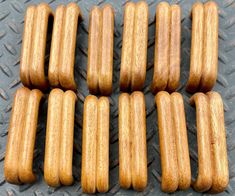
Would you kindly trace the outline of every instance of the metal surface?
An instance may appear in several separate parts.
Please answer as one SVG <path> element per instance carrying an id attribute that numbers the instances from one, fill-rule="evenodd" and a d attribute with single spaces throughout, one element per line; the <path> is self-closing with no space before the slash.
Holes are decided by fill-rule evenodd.
<path id="1" fill-rule="evenodd" d="M 119 1 L 114 0 L 110 1 L 101 0 L 97 1 L 85 0 L 76 1 L 82 10 L 83 20 L 80 24 L 78 30 L 75 70 L 75 76 L 78 83 L 78 92 L 77 94 L 79 98 L 76 110 L 75 136 L 74 153 L 74 170 L 75 182 L 73 186 L 54 189 L 47 186 L 43 179 L 43 167 L 47 100 L 43 105 L 40 115 L 40 122 L 38 126 L 38 130 L 35 153 L 34 168 L 38 176 L 37 182 L 31 185 L 26 185 L 16 186 L 5 182 L 3 172 L 4 154 L 12 100 L 15 90 L 20 86 L 19 73 L 19 66 L 25 10 L 28 5 L 39 3 L 39 0 L 0 0 L 0 76 L 1 80 L 0 85 L 0 195 L 78 195 L 82 194 L 80 183 L 81 153 L 81 143 L 83 100 L 88 94 L 86 79 L 87 51 L 89 11 L 93 5 L 97 5 L 101 6 L 107 3 L 111 3 L 115 11 L 115 34 L 113 92 L 110 99 L 111 105 L 110 146 L 110 190 L 106 195 L 167 195 L 160 190 L 160 178 L 161 174 L 158 139 L 157 116 L 154 100 L 154 96 L 149 92 L 149 86 L 152 79 L 155 30 L 155 10 L 158 0 L 148 0 L 149 10 L 149 34 L 148 63 L 147 78 L 144 89 L 146 101 L 147 119 L 148 157 L 148 186 L 144 192 L 138 193 L 132 190 L 124 190 L 119 187 L 118 182 L 118 115 L 119 75 L 121 52 L 123 20 L 123 8 L 125 4 L 125 0 Z M 219 73 L 216 85 L 213 90 L 220 92 L 223 98 L 225 111 L 225 118 L 227 133 L 227 143 L 229 159 L 230 177 L 230 183 L 226 191 L 218 195 L 235 195 L 235 84 L 235 0 L 217 0 L 220 9 L 219 26 Z M 191 33 L 191 26 L 190 11 L 194 0 L 171 0 L 170 3 L 177 3 L 181 5 L 182 11 L 182 26 L 181 85 L 179 90 L 184 96 L 192 170 L 194 179 L 197 173 L 197 148 L 196 141 L 195 110 L 189 104 L 189 98 L 191 95 L 185 92 L 185 84 L 188 77 Z M 177 191 L 174 195 L 201 195 L 201 193 L 197 193 L 190 189 L 186 191 Z M 47 1 L 54 10 L 58 4 L 66 4 L 71 1 L 67 1 L 52 0 Z"/>

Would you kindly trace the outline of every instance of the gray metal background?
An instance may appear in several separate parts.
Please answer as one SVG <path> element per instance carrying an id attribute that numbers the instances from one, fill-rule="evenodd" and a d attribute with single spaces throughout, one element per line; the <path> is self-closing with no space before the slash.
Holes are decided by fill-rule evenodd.
<path id="1" fill-rule="evenodd" d="M 109 1 L 101 0 L 97 1 L 85 0 L 76 1 L 82 10 L 83 20 L 80 24 L 78 30 L 75 70 L 75 75 L 78 82 L 78 94 L 79 99 L 76 110 L 74 157 L 73 165 L 75 181 L 73 186 L 56 188 L 58 189 L 49 188 L 43 180 L 43 166 L 45 131 L 47 101 L 44 102 L 40 116 L 35 152 L 34 169 L 38 176 L 37 182 L 31 185 L 27 185 L 15 186 L 4 181 L 3 168 L 9 118 L 14 93 L 21 84 L 19 78 L 19 66 L 22 38 L 22 34 L 24 23 L 24 13 L 27 6 L 31 4 L 36 4 L 40 2 L 39 0 L 0 0 L 0 111 L 0 195 L 78 195 L 82 194 L 80 184 L 81 152 L 82 115 L 84 98 L 88 95 L 86 80 L 87 48 L 89 11 L 93 5 L 97 5 L 101 6 L 106 3 L 111 3 L 115 10 L 115 34 L 113 91 L 114 91 L 110 99 L 111 105 L 110 144 L 110 190 L 106 195 L 167 195 L 160 190 L 160 179 L 161 173 L 160 164 L 157 119 L 157 115 L 154 101 L 154 97 L 149 91 L 149 86 L 152 79 L 155 25 L 155 8 L 159 1 L 153 0 L 148 0 L 149 10 L 148 66 L 147 73 L 147 78 L 144 90 L 146 99 L 147 121 L 148 157 L 148 186 L 144 192 L 138 193 L 132 190 L 124 190 L 119 188 L 118 181 L 118 128 L 117 124 L 118 114 L 118 96 L 120 92 L 118 87 L 122 40 L 123 14 L 124 0 L 120 1 L 115 0 Z M 227 143 L 229 159 L 230 179 L 230 183 L 226 191 L 220 195 L 235 195 L 235 84 L 235 0 L 226 0 L 222 1 L 216 0 L 220 8 L 219 27 L 219 73 L 216 85 L 213 89 L 221 93 L 224 101 L 226 129 L 227 129 Z M 194 0 L 173 0 L 169 3 L 177 3 L 181 5 L 182 11 L 182 41 L 181 84 L 179 91 L 184 95 L 190 151 L 193 178 L 196 178 L 197 166 L 197 148 L 196 141 L 195 110 L 189 106 L 189 98 L 191 95 L 185 92 L 185 84 L 189 74 L 189 64 L 191 29 L 190 11 Z M 58 4 L 66 4 L 71 1 L 51 0 L 47 1 L 54 10 Z M 190 189 L 184 192 L 178 191 L 173 195 L 202 195 Z"/>

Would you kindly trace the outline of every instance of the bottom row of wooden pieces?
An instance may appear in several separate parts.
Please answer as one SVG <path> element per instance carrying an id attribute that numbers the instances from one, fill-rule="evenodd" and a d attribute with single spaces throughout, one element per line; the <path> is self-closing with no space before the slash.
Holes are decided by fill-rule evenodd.
<path id="1" fill-rule="evenodd" d="M 183 190 L 188 189 L 191 185 L 197 192 L 205 192 L 216 193 L 224 191 L 228 184 L 229 178 L 226 142 L 226 133 L 224 123 L 224 116 L 223 103 L 221 97 L 217 92 L 197 93 L 191 97 L 190 104 L 196 107 L 197 140 L 198 148 L 198 175 L 195 181 L 191 183 L 191 172 L 184 104 L 181 94 L 175 92 L 171 94 L 161 90 L 156 96 L 155 101 L 157 106 L 162 177 L 161 178 L 161 187 L 163 192 L 173 192 L 178 189 Z M 148 179 L 147 174 L 147 152 L 145 98 L 143 93 L 136 91 L 131 94 L 123 93 L 119 96 L 119 183 L 121 187 L 126 189 L 131 188 L 138 191 L 142 191 L 146 188 Z M 9 128 L 4 167 L 5 180 L 13 184 L 32 183 L 37 179 L 33 171 L 33 157 L 40 103 L 43 96 L 42 92 L 36 89 L 32 90 L 23 87 L 17 90 L 14 100 Z M 74 124 L 75 106 L 77 98 L 75 93 L 69 90 L 65 92 L 59 89 L 54 89 L 49 93 L 47 120 L 44 167 L 44 178 L 49 186 L 71 185 L 73 181 L 72 167 L 73 153 Z M 83 118 L 81 182 L 82 190 L 87 193 L 104 192 L 109 191 L 109 135 L 110 109 L 108 98 L 89 95 L 85 98 Z"/>

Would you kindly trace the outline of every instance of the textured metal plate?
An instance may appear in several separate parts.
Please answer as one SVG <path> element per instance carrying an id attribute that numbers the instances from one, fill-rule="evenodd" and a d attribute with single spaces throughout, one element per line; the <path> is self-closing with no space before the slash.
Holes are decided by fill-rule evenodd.
<path id="1" fill-rule="evenodd" d="M 3 168 L 9 118 L 14 93 L 21 84 L 19 78 L 19 66 L 22 38 L 22 34 L 24 23 L 24 13 L 27 6 L 31 4 L 36 4 L 40 2 L 39 0 L 0 0 L 0 111 L 0 195 L 78 195 L 82 194 L 80 183 L 81 153 L 81 143 L 82 121 L 83 102 L 88 93 L 86 82 L 87 48 L 89 11 L 93 5 L 97 5 L 101 6 L 106 3 L 111 3 L 115 10 L 115 33 L 114 66 L 113 93 L 110 98 L 111 106 L 110 145 L 110 190 L 106 195 L 166 195 L 160 191 L 160 179 L 161 173 L 160 164 L 158 134 L 157 121 L 157 115 L 154 101 L 154 97 L 149 91 L 149 86 L 152 78 L 153 70 L 153 63 L 155 24 L 155 8 L 159 1 L 155 0 L 148 0 L 149 10 L 148 68 L 147 73 L 147 78 L 144 90 L 146 99 L 147 121 L 148 157 L 148 186 L 144 192 L 138 193 L 131 190 L 124 190 L 119 188 L 118 181 L 118 128 L 117 124 L 118 116 L 118 96 L 120 92 L 118 87 L 122 40 L 123 16 L 123 8 L 125 4 L 124 0 L 117 1 L 115 0 L 109 1 L 101 0 L 97 1 L 85 0 L 76 1 L 82 10 L 83 20 L 79 25 L 78 32 L 76 52 L 75 75 L 78 82 L 78 94 L 79 99 L 76 110 L 74 157 L 73 163 L 75 182 L 73 186 L 56 188 L 58 189 L 49 188 L 43 180 L 43 166 L 47 100 L 43 105 L 39 121 L 35 153 L 34 165 L 34 169 L 38 176 L 37 182 L 31 185 L 27 185 L 15 186 L 4 181 Z M 227 129 L 227 143 L 229 159 L 230 179 L 230 183 L 226 191 L 219 195 L 235 195 L 235 88 L 235 0 L 217 0 L 220 9 L 219 26 L 219 73 L 216 85 L 213 89 L 221 93 L 224 101 L 226 129 Z M 185 92 L 185 83 L 189 74 L 189 65 L 191 29 L 190 11 L 194 0 L 169 0 L 170 3 L 177 3 L 181 5 L 182 11 L 182 27 L 181 84 L 179 91 L 184 95 L 190 152 L 193 177 L 195 178 L 197 173 L 197 152 L 195 118 L 195 110 L 189 106 L 189 98 L 191 95 Z M 48 2 L 54 10 L 58 4 L 67 4 L 70 0 L 48 0 Z M 190 189 L 186 191 L 177 191 L 174 195 L 202 195 Z"/>

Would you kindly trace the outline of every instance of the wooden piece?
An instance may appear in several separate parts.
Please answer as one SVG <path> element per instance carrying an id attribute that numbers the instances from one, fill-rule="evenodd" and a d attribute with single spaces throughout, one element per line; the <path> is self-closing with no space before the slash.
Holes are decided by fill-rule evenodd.
<path id="1" fill-rule="evenodd" d="M 171 112 L 172 112 L 175 134 L 176 152 L 177 156 L 178 172 L 178 177 L 179 179 L 178 184 L 178 188 L 181 190 L 185 190 L 189 188 L 191 184 L 191 170 L 189 152 L 188 143 L 187 132 L 185 114 L 184 107 L 184 103 L 182 95 L 179 93 L 175 92 L 171 94 Z"/>
<path id="2" fill-rule="evenodd" d="M 190 65 L 190 71 L 189 78 L 186 89 L 190 92 L 194 92 L 198 90 L 205 92 L 211 90 L 215 83 L 217 78 L 218 60 L 218 9 L 216 3 L 212 1 L 210 1 L 204 4 L 198 2 L 193 5 L 192 12 L 192 33 Z"/>
<path id="3" fill-rule="evenodd" d="M 171 110 L 171 99 L 170 95 L 166 92 L 162 91 L 157 94 L 155 98 L 156 103 L 157 107 L 158 116 L 159 136 L 160 151 L 161 161 L 162 174 L 161 183 L 161 187 L 162 191 L 167 192 L 173 192 L 177 190 L 179 181 L 178 174 L 177 157 L 176 153 L 175 134 L 173 130 L 174 126 L 173 118 Z"/>
<path id="4" fill-rule="evenodd" d="M 156 9 L 156 34 L 155 45 L 154 66 L 154 70 L 152 86 L 152 91 L 154 94 L 162 90 L 167 90 L 171 92 L 176 90 L 179 85 L 180 75 L 180 56 L 181 34 L 181 11 L 180 6 L 176 5 L 171 6 L 166 2 L 161 2 Z"/>
<path id="5" fill-rule="evenodd" d="M 25 24 L 24 31 L 22 48 L 21 55 L 20 76 L 21 80 L 24 85 L 29 87 L 33 86 L 42 89 L 46 88 L 48 83 L 44 72 L 44 63 L 46 46 L 46 42 L 48 23 L 49 17 L 53 14 L 51 9 L 47 3 L 41 3 L 37 6 L 31 6 L 27 9 L 25 17 Z"/>
<path id="6" fill-rule="evenodd" d="M 211 90 L 215 84 L 216 82 L 217 77 L 218 61 L 218 11 L 217 4 L 214 2 L 210 1 L 204 4 L 204 27 L 203 48 L 203 61 L 202 74 L 200 84 L 200 90 L 205 92 Z"/>
<path id="7" fill-rule="evenodd" d="M 144 96 L 142 92 L 134 92 L 130 95 L 123 93 L 119 96 L 119 166 L 119 178 L 120 186 L 127 189 L 132 185 L 133 188 L 138 191 L 142 191 L 146 188 L 147 184 L 147 155 L 146 132 L 146 122 L 145 103 Z"/>
<path id="8" fill-rule="evenodd" d="M 226 132 L 224 122 L 224 115 L 223 102 L 221 97 L 219 93 L 215 92 L 208 92 L 207 95 L 209 99 L 210 114 L 211 122 L 211 140 L 212 164 L 213 169 L 212 172 L 213 179 L 212 180 L 212 185 L 210 191 L 210 192 L 215 193 L 219 193 L 224 191 L 228 185 L 229 181 L 228 156 L 227 158 Z"/>
<path id="9" fill-rule="evenodd" d="M 131 135 L 130 135 L 132 139 L 131 142 L 131 155 L 132 159 L 131 161 L 132 181 L 132 185 L 134 189 L 138 191 L 142 191 L 146 188 L 147 184 L 147 154 L 146 133 L 146 120 L 145 103 L 144 94 L 141 92 L 133 92 L 131 95 L 130 103 L 131 113 Z"/>
<path id="10" fill-rule="evenodd" d="M 130 87 L 132 91 L 142 89 L 145 81 L 146 75 L 147 52 L 148 36 L 148 7 L 146 2 L 141 1 L 135 4 L 131 2 L 126 4 L 125 8 L 124 19 L 123 39 L 122 54 L 121 66 L 120 71 L 120 89 L 123 91 L 127 91 Z"/>
<path id="11" fill-rule="evenodd" d="M 111 5 L 107 4 L 101 9 L 95 6 L 90 13 L 89 35 L 88 46 L 88 54 L 87 77 L 87 82 L 90 93 L 97 94 L 99 93 L 103 95 L 110 95 L 112 92 L 112 86 L 113 64 L 113 52 L 114 30 L 114 13 L 113 9 Z"/>
<path id="12" fill-rule="evenodd" d="M 107 97 L 100 97 L 98 101 L 98 119 L 97 140 L 97 146 L 96 151 L 97 149 L 96 160 L 96 187 L 98 192 L 107 192 L 109 188 L 109 109 L 110 111 L 109 105 L 109 101 Z"/>
<path id="13" fill-rule="evenodd" d="M 80 9 L 76 3 L 70 3 L 66 6 L 58 6 L 55 13 L 55 17 L 52 38 L 50 56 L 50 60 L 49 64 L 48 75 L 50 85 L 54 87 L 61 87 L 65 89 L 74 90 L 75 92 L 76 88 L 76 83 L 74 77 L 74 65 L 75 53 L 76 41 L 78 21 L 81 16 L 81 12 Z"/>
<path id="14" fill-rule="evenodd" d="M 71 185 L 73 182 L 72 170 L 73 150 L 74 125 L 75 105 L 77 99 L 76 95 L 73 91 L 69 90 L 65 92 L 59 89 L 54 89 L 49 93 L 48 106 L 47 128 L 46 133 L 45 158 L 44 163 L 44 177 L 47 184 L 54 187 L 58 187 L 60 184 L 65 185 Z"/>
<path id="15" fill-rule="evenodd" d="M 82 146 L 82 158 L 81 181 L 82 191 L 86 193 L 95 193 L 96 191 L 101 192 L 107 192 L 109 188 L 109 101 L 107 97 L 102 97 L 98 99 L 94 95 L 90 95 L 86 97 L 84 105 L 83 127 Z"/>
<path id="16" fill-rule="evenodd" d="M 10 183 L 18 184 L 23 183 L 32 183 L 37 179 L 32 169 L 33 163 L 33 155 L 36 136 L 39 106 L 42 95 L 41 91 L 35 89 L 31 91 L 24 87 L 20 87 L 16 92 L 13 105 L 12 110 L 11 118 L 8 133 L 8 139 L 6 148 L 6 152 L 4 166 L 4 173 L 6 181 Z"/>
<path id="17" fill-rule="evenodd" d="M 210 132 L 211 127 L 210 129 L 209 101 L 207 97 L 207 96 L 202 93 L 196 93 L 190 99 L 190 104 L 193 105 L 195 104 L 196 109 L 197 131 L 198 154 L 198 175 L 196 180 L 193 184 L 193 188 L 197 191 L 202 192 L 209 190 L 212 184 L 212 168 L 210 138 L 211 133 Z"/>
<path id="18" fill-rule="evenodd" d="M 170 94 L 164 91 L 160 91 L 155 97 L 157 107 L 158 115 L 159 137 L 160 149 L 162 172 L 162 181 L 161 185 L 162 191 L 167 192 L 173 192 L 177 190 L 177 189 L 184 190 L 189 188 L 191 183 L 191 171 L 189 154 L 187 132 L 185 115 L 183 98 L 181 94 L 176 92 Z"/>
<path id="19" fill-rule="evenodd" d="M 119 97 L 119 107 L 118 105 L 119 111 L 119 182 L 120 186 L 126 189 L 130 188 L 132 179 L 131 178 L 131 141 L 132 139 L 130 133 L 131 135 L 131 119 L 130 98 L 129 94 L 125 93 L 121 93 Z"/>
<path id="20" fill-rule="evenodd" d="M 50 92 L 48 100 L 47 125 L 46 132 L 45 155 L 44 162 L 44 178 L 48 185 L 55 187 L 57 187 L 60 185 L 59 172 L 60 150 L 60 135 L 61 129 L 62 115 L 63 93 L 63 91 L 59 89 L 54 89 Z"/>
<path id="21" fill-rule="evenodd" d="M 64 93 L 63 97 L 62 116 L 62 121 L 60 122 L 53 122 L 56 123 L 61 123 L 60 144 L 60 153 L 59 172 L 59 176 L 61 184 L 66 185 L 71 185 L 73 182 L 72 170 L 73 150 L 74 129 L 75 106 L 77 98 L 76 94 L 73 91 L 69 90 Z"/>
<path id="22" fill-rule="evenodd" d="M 11 183 L 18 184 L 20 183 L 19 176 L 19 161 L 20 147 L 21 137 L 23 129 L 23 125 L 25 120 L 25 116 L 21 114 L 25 114 L 27 101 L 29 96 L 30 90 L 26 88 L 22 87 L 16 91 L 12 108 L 12 110 L 10 122 L 8 130 L 8 137 L 7 141 L 5 158 L 4 165 L 4 173 L 6 181 L 10 182 Z"/>
<path id="23" fill-rule="evenodd" d="M 23 130 L 21 136 L 20 150 L 19 157 L 19 178 L 21 182 L 28 183 L 32 183 L 36 180 L 36 176 L 33 172 L 33 163 L 34 149 L 36 138 L 37 125 L 38 119 L 38 115 L 40 103 L 42 96 L 42 92 L 36 89 L 35 89 L 30 92 L 27 105 L 26 106 L 27 110 L 26 108 L 25 117 L 24 115 L 25 120 L 23 124 Z"/>

